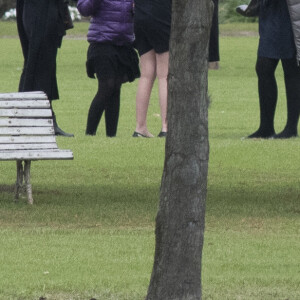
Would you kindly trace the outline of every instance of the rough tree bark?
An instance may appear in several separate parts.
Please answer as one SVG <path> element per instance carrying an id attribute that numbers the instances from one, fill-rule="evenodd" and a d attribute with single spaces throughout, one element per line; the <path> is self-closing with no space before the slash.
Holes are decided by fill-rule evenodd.
<path id="1" fill-rule="evenodd" d="M 154 264 L 150 283 L 146 300 L 197 300 L 202 298 L 201 287 L 201 264 L 205 218 L 205 208 L 209 151 L 208 134 L 207 55 L 213 5 L 210 0 L 173 0 L 172 23 L 172 29 L 170 45 L 170 51 L 168 114 L 168 132 L 166 143 L 165 163 L 162 180 L 159 209 L 156 220 L 156 244 Z"/>

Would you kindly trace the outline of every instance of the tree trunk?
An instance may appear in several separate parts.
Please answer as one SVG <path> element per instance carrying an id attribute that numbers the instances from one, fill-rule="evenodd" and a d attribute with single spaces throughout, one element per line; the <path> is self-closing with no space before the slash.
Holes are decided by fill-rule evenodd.
<path id="1" fill-rule="evenodd" d="M 168 132 L 166 142 L 165 164 L 162 179 L 159 209 L 156 220 L 156 246 L 153 270 L 146 300 L 195 300 L 201 299 L 201 264 L 205 219 L 205 208 L 209 149 L 208 140 L 208 119 L 207 66 L 208 46 L 212 13 L 213 8 L 210 0 L 173 0 L 172 17 L 172 29 L 170 45 L 170 63 L 168 85 Z"/>

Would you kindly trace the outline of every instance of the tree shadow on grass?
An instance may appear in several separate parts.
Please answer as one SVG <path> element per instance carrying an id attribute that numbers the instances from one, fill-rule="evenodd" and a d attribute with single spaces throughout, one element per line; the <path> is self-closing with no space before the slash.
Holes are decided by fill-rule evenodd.
<path id="1" fill-rule="evenodd" d="M 1 195 L 5 195 L 0 200 L 1 209 L 0 213 L 7 222 L 12 222 L 17 219 L 21 222 L 31 222 L 55 224 L 91 226 L 97 225 L 102 226 L 153 226 L 159 203 L 159 186 L 155 184 L 143 185 L 133 184 L 113 184 L 77 185 L 52 185 L 48 186 L 36 184 L 33 189 L 34 206 L 26 204 L 26 199 L 21 199 L 17 205 L 12 201 L 14 196 L 14 185 L 0 185 Z M 216 185 L 209 185 L 207 197 L 207 216 L 215 218 L 238 218 L 257 217 L 261 218 L 288 217 L 299 217 L 300 207 L 299 190 L 297 186 L 282 186 L 273 187 L 268 183 L 263 183 L 255 189 L 249 184 L 237 184 L 232 186 Z"/>
<path id="2" fill-rule="evenodd" d="M 84 185 L 72 187 L 68 186 L 48 186 L 35 185 L 33 191 L 34 205 L 27 205 L 26 199 L 22 199 L 16 204 L 12 201 L 0 200 L 0 216 L 3 222 L 12 224 L 16 223 L 25 224 L 50 224 L 54 226 L 107 227 L 134 226 L 139 227 L 153 225 L 157 210 L 159 198 L 158 187 L 154 186 L 141 187 L 132 185 L 132 186 L 97 185 L 85 186 Z M 5 195 L 10 194 L 12 190 L 9 188 Z M 13 200 L 13 193 L 11 197 Z"/>
<path id="3" fill-rule="evenodd" d="M 207 203 L 207 213 L 217 217 L 226 216 L 230 217 L 234 216 L 249 217 L 257 216 L 260 217 L 288 217 L 299 214 L 300 208 L 300 195 L 299 187 L 281 186 L 274 187 L 270 184 L 267 184 L 259 188 L 253 189 L 250 185 L 237 187 L 239 186 L 225 188 L 219 187 L 211 187 L 208 192 Z"/>

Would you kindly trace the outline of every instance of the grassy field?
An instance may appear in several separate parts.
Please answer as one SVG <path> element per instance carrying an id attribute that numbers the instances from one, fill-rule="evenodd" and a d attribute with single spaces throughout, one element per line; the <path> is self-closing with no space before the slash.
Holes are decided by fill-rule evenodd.
<path id="1" fill-rule="evenodd" d="M 124 85 L 122 92 L 122 101 L 118 136 L 113 139 L 105 138 L 103 121 L 96 137 L 86 137 L 84 133 L 88 108 L 96 90 L 96 81 L 87 78 L 85 71 L 86 50 L 88 45 L 84 37 L 88 24 L 76 24 L 75 28 L 64 41 L 58 57 L 58 80 L 61 99 L 53 104 L 60 125 L 64 130 L 75 133 L 75 138 L 56 138 L 60 148 L 73 149 L 75 161 L 44 161 L 34 162 L 32 168 L 33 193 L 35 204 L 31 207 L 24 202 L 13 204 L 13 189 L 16 173 L 14 162 L 0 162 L 0 300 L 33 300 L 43 296 L 50 300 L 81 300 L 93 298 L 108 300 L 142 300 L 146 294 L 153 262 L 154 244 L 154 224 L 159 198 L 159 190 L 164 158 L 164 140 L 158 138 L 148 139 L 135 139 L 131 137 L 135 127 L 135 95 L 137 82 Z M 243 138 L 256 130 L 259 120 L 257 93 L 257 81 L 254 69 L 258 39 L 256 32 L 257 24 L 227 24 L 221 27 L 221 69 L 209 72 L 209 91 L 211 98 L 209 113 L 210 151 L 205 241 L 203 257 L 203 300 L 300 299 L 300 154 L 300 139 L 280 140 L 248 140 Z M 20 44 L 16 36 L 15 23 L 0 23 L 0 92 L 16 92 L 22 68 L 22 58 Z M 282 72 L 280 66 L 277 72 L 279 96 L 275 122 L 277 132 L 282 129 L 286 120 L 286 106 Z M 160 124 L 157 91 L 155 86 L 149 110 L 149 128 L 155 135 L 160 132 Z"/>

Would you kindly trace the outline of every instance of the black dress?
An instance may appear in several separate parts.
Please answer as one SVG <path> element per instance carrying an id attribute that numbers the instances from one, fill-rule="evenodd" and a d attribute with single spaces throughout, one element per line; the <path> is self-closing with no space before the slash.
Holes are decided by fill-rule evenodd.
<path id="1" fill-rule="evenodd" d="M 154 49 L 156 53 L 163 53 L 169 51 L 169 45 L 171 25 L 172 4 L 172 0 L 135 0 L 134 26 L 135 30 L 135 34 L 136 38 L 135 45 L 138 50 L 139 54 L 142 55 L 152 49 Z"/>
<path id="2" fill-rule="evenodd" d="M 17 0 L 17 23 L 24 59 L 24 66 L 20 81 L 19 88 L 19 92 L 28 91 L 44 91 L 50 100 L 58 99 L 59 97 L 56 76 L 56 62 L 57 50 L 61 45 L 62 38 L 65 33 L 63 18 L 63 0 Z"/>

